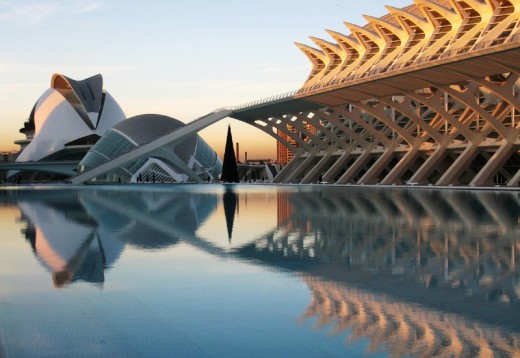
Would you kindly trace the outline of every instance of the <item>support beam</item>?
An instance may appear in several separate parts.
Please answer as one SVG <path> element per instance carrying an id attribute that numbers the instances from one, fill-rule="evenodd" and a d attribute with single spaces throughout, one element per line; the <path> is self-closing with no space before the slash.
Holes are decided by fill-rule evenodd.
<path id="1" fill-rule="evenodd" d="M 370 150 L 366 150 L 362 155 L 358 157 L 355 161 L 339 179 L 337 182 L 339 184 L 346 184 L 350 182 L 354 177 L 363 167 L 373 155 Z"/>
<path id="2" fill-rule="evenodd" d="M 383 179 L 380 184 L 386 184 L 386 185 L 395 183 L 398 184 L 402 184 L 401 178 L 404 174 L 416 160 L 419 156 L 419 149 L 417 146 L 413 146 L 404 156 L 390 171 Z"/>
<path id="3" fill-rule="evenodd" d="M 470 183 L 470 185 L 480 186 L 481 185 L 491 185 L 493 184 L 492 180 L 493 176 L 497 173 L 499 169 L 510 157 L 515 150 L 513 143 L 508 141 L 501 146 L 491 157 L 486 164 L 478 173 L 473 179 Z"/>
<path id="4" fill-rule="evenodd" d="M 361 178 L 358 182 L 365 184 L 377 184 L 377 177 L 380 173 L 389 163 L 395 154 L 393 146 L 385 150 L 384 152 Z"/>
<path id="5" fill-rule="evenodd" d="M 479 149 L 477 145 L 470 144 L 455 161 L 445 173 L 441 177 L 436 184 L 439 185 L 460 184 L 458 179 L 477 155 Z"/>
<path id="6" fill-rule="evenodd" d="M 410 182 L 422 184 L 427 184 L 427 178 L 438 166 L 441 161 L 445 158 L 447 149 L 447 145 L 439 145 L 435 150 L 422 165 L 411 178 Z"/>

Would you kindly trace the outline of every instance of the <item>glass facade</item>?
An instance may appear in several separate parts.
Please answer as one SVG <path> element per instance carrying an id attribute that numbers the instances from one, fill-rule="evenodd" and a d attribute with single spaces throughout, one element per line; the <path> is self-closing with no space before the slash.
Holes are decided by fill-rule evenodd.
<path id="1" fill-rule="evenodd" d="M 111 159 L 128 152 L 137 147 L 137 146 L 128 139 L 119 133 L 113 130 L 109 130 L 91 149 L 80 163 L 79 168 L 80 173 L 95 167 Z"/>
<path id="2" fill-rule="evenodd" d="M 218 178 L 222 170 L 222 162 L 218 157 L 216 153 L 205 141 L 198 137 L 197 142 L 195 154 L 195 159 L 200 163 L 202 167 L 211 169 L 207 173 L 214 179 Z"/>

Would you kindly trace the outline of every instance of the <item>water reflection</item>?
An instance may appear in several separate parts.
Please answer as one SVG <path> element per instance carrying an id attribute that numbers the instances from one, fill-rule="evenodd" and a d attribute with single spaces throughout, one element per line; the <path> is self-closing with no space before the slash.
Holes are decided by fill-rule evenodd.
<path id="1" fill-rule="evenodd" d="M 22 214 L 21 219 L 27 224 L 24 233 L 38 259 L 51 273 L 55 287 L 62 287 L 74 281 L 79 280 L 100 284 L 104 282 L 104 268 L 114 262 L 120 254 L 122 246 L 112 240 L 106 241 L 95 232 L 96 224 L 89 216 L 82 206 L 78 204 L 77 199 L 65 192 L 40 192 L 27 195 L 29 192 L 21 192 L 17 197 L 18 205 Z"/>
<path id="2" fill-rule="evenodd" d="M 287 268 L 289 262 L 316 262 L 320 265 L 295 268 L 301 273 L 312 292 L 312 302 L 301 319 L 317 318 L 316 329 L 329 329 L 334 334 L 345 334 L 351 340 L 362 337 L 370 339 L 369 351 L 387 351 L 395 356 L 516 356 L 520 354 L 520 284 L 517 280 L 518 268 L 520 201 L 517 193 L 470 192 L 454 191 L 443 192 L 422 190 L 413 191 L 364 189 L 350 191 L 344 195 L 335 190 L 311 191 L 299 193 L 278 193 L 279 226 L 249 245 L 238 250 L 240 254 Z M 281 260 L 277 263 L 272 262 L 273 255 Z"/>
<path id="3" fill-rule="evenodd" d="M 369 343 L 368 352 L 387 351 L 393 356 L 448 357 L 516 357 L 520 352 L 520 335 L 516 332 L 506 330 L 458 315 L 430 308 L 426 299 L 420 304 L 390 298 L 385 295 L 310 277 L 306 277 L 306 281 L 312 291 L 313 299 L 302 319 L 317 317 L 316 329 L 328 329 L 334 334 L 349 334 L 349 342 L 362 338 L 369 338 Z"/>
<path id="4" fill-rule="evenodd" d="M 279 193 L 279 226 L 250 245 L 255 247 L 255 256 L 271 255 L 277 252 L 285 257 L 297 257 L 303 260 L 316 260 L 381 275 L 398 276 L 427 287 L 449 288 L 462 291 L 468 296 L 500 301 L 506 303 L 517 302 L 520 296 L 520 283 L 516 282 L 517 267 L 516 261 L 520 247 L 519 237 L 520 200 L 517 193 L 478 193 L 458 191 L 441 192 L 437 191 L 366 190 L 351 191 L 343 196 L 334 190 L 317 192 Z"/>
<path id="5" fill-rule="evenodd" d="M 227 184 L 225 191 L 223 195 L 223 201 L 228 237 L 230 243 L 232 238 L 235 214 L 238 208 L 238 194 Z"/>
<path id="6" fill-rule="evenodd" d="M 23 232 L 38 260 L 51 272 L 55 287 L 62 287 L 79 280 L 102 285 L 104 281 L 104 270 L 111 267 L 123 252 L 126 244 L 142 249 L 157 250 L 173 246 L 179 241 L 179 237 L 189 241 L 197 229 L 216 208 L 218 198 L 212 194 L 191 195 L 186 192 L 178 192 L 174 196 L 154 191 L 144 193 L 136 191 L 88 190 L 71 191 L 65 190 L 42 190 L 40 191 L 20 191 L 1 197 L 0 201 L 15 202 L 21 211 L 21 218 L 26 224 Z"/>
<path id="7" fill-rule="evenodd" d="M 252 206 L 251 197 L 259 195 L 258 190 L 245 187 L 199 186 L 179 186 L 162 190 L 101 189 L 12 191 L 0 193 L 0 201 L 15 203 L 21 210 L 23 219 L 27 224 L 24 233 L 38 259 L 51 272 L 55 286 L 60 287 L 81 280 L 102 285 L 105 270 L 115 264 L 127 245 L 146 250 L 159 250 L 172 247 L 181 241 L 216 256 L 235 259 L 288 271 L 304 279 L 312 294 L 312 301 L 300 318 L 304 321 L 316 319 L 316 329 L 326 329 L 353 339 L 366 336 L 370 342 L 369 349 L 386 351 L 394 356 L 488 356 L 493 354 L 508 356 L 520 355 L 520 286 L 517 261 L 520 248 L 520 201 L 518 192 L 488 192 L 384 189 L 366 188 L 266 187 L 260 190 L 260 195 L 275 195 L 276 205 L 256 200 L 253 205 L 269 205 L 269 209 L 276 212 L 276 226 L 267 228 L 260 217 L 253 228 L 255 237 L 247 243 L 232 237 L 241 234 L 233 229 Z M 209 218 L 219 212 L 223 215 L 216 218 L 227 234 L 225 241 L 201 236 L 199 230 Z"/>

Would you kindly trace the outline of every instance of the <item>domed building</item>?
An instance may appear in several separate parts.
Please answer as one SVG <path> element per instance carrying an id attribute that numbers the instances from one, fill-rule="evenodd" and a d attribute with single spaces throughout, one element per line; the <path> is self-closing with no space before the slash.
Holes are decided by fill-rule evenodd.
<path id="1" fill-rule="evenodd" d="M 215 152 L 199 135 L 193 134 L 180 143 L 168 144 L 150 153 L 146 157 L 137 159 L 122 166 L 92 179 L 92 183 L 115 182 L 182 182 L 218 179 L 222 169 L 222 163 Z M 79 172 L 81 173 L 96 167 L 105 162 L 155 140 L 158 138 L 182 128 L 185 124 L 178 120 L 167 116 L 155 114 L 145 114 L 130 118 L 115 125 L 90 149 L 79 165 Z"/>
<path id="2" fill-rule="evenodd" d="M 100 74 L 78 81 L 59 74 L 53 74 L 51 81 L 50 88 L 39 98 L 34 106 L 28 119 L 20 130 L 27 138 L 15 142 L 21 146 L 21 151 L 17 157 L 16 163 L 74 161 L 79 162 L 90 148 L 108 129 L 126 118 L 121 108 L 109 93 L 103 89 L 103 79 Z M 23 175 L 30 180 L 41 180 L 43 177 L 41 168 L 33 171 L 26 171 Z M 18 174 L 11 171 L 10 175 Z"/>
<path id="3" fill-rule="evenodd" d="M 79 172 L 83 172 L 138 147 L 153 141 L 186 125 L 175 118 L 154 114 L 140 115 L 127 119 L 122 109 L 108 92 L 103 89 L 103 79 L 100 74 L 78 81 L 59 74 L 53 74 L 51 81 L 50 88 L 40 97 L 34 106 L 28 119 L 20 130 L 27 138 L 15 142 L 22 147 L 15 163 L 9 167 L 8 178 L 24 181 L 47 181 L 66 180 Z M 193 181 L 198 182 L 217 179 L 221 172 L 222 164 L 215 151 L 203 140 L 196 133 L 181 142 L 166 145 L 128 164 L 92 179 L 91 182 L 182 182 Z"/>

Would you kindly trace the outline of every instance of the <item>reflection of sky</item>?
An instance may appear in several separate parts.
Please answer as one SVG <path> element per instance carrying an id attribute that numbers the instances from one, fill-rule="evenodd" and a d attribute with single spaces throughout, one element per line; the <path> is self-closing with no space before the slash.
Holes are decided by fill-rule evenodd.
<path id="1" fill-rule="evenodd" d="M 10 327 L 6 334 L 12 340 L 32 323 L 29 333 L 46 336 L 48 346 L 69 350 L 75 337 L 54 325 L 45 312 L 54 312 L 56 301 L 62 309 L 60 322 L 88 337 L 89 345 L 80 349 L 115 354 L 144 353 L 142 342 L 146 341 L 155 356 L 174 343 L 179 354 L 205 355 L 211 346 L 210 355 L 227 355 L 252 349 L 264 356 L 288 351 L 302 356 L 359 354 L 367 349 L 398 354 L 447 353 L 482 352 L 519 353 L 520 291 L 516 283 L 518 252 L 520 202 L 514 193 L 479 193 L 454 191 L 349 189 L 339 188 L 249 186 L 238 187 L 232 237 L 229 243 L 222 186 L 157 186 L 152 190 L 121 187 L 113 190 L 91 187 L 58 195 L 23 193 L 6 201 L 0 194 L 0 220 L 9 221 L 11 236 L 2 242 L 0 280 L 0 318 L 4 314 L 1 302 L 17 302 L 0 324 Z M 49 277 L 42 274 L 20 234 L 21 225 L 7 219 L 20 214 L 13 205 L 17 204 L 28 227 L 34 227 L 36 256 L 54 273 L 69 270 L 74 277 L 66 290 L 49 291 Z M 28 318 L 22 308 L 39 307 L 44 310 Z M 101 267 L 103 290 L 89 290 L 98 280 Z M 65 339 L 52 343 L 56 335 Z"/>

